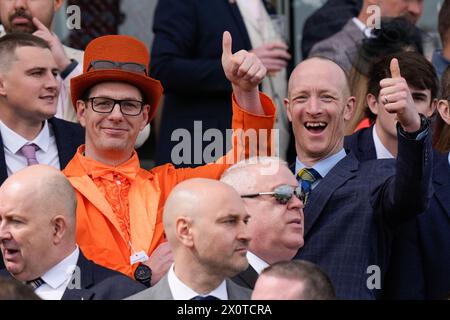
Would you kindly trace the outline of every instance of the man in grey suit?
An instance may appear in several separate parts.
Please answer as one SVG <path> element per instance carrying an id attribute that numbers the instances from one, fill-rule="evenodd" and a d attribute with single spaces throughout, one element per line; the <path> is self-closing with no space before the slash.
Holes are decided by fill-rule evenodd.
<path id="1" fill-rule="evenodd" d="M 358 16 L 353 18 L 348 21 L 341 31 L 330 37 L 314 45 L 309 54 L 309 57 L 316 56 L 320 56 L 328 58 L 336 62 L 347 72 L 351 71 L 352 64 L 357 54 L 357 48 L 363 39 L 371 36 L 372 26 L 375 20 L 375 16 L 378 12 L 373 10 L 373 6 L 377 6 L 382 17 L 394 17 L 403 16 L 412 23 L 416 23 L 422 14 L 423 8 L 423 0 L 387 0 L 383 1 L 375 0 L 365 0 Z"/>
<path id="2" fill-rule="evenodd" d="M 154 286 L 127 299 L 134 300 L 246 300 L 250 299 L 251 291 L 234 284 L 229 278 L 246 269 L 248 265 L 246 256 L 249 239 L 247 224 L 249 217 L 244 207 L 243 201 L 233 188 L 221 182 L 208 179 L 190 179 L 179 184 L 170 194 L 165 205 L 163 219 L 166 236 L 173 252 L 174 263 L 167 274 Z"/>

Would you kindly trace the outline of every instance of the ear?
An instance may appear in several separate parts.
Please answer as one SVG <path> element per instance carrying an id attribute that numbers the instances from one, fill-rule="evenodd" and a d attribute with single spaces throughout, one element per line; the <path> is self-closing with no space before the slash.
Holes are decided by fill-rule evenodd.
<path id="1" fill-rule="evenodd" d="M 366 101 L 367 99 L 367 104 L 370 110 L 374 115 L 378 115 L 379 111 L 379 106 L 377 98 L 372 94 L 368 93 L 367 96 Z"/>
<path id="2" fill-rule="evenodd" d="M 356 102 L 356 98 L 354 96 L 350 96 L 347 100 L 344 110 L 344 119 L 345 121 L 349 121 L 353 116 L 355 109 Z"/>
<path id="3" fill-rule="evenodd" d="M 52 232 L 53 242 L 55 245 L 60 244 L 66 233 L 67 229 L 67 222 L 65 217 L 61 215 L 56 215 L 58 216 L 53 217 L 51 222 L 52 226 Z"/>
<path id="4" fill-rule="evenodd" d="M 175 224 L 175 235 L 178 240 L 182 244 L 186 247 L 192 248 L 194 245 L 194 238 L 192 232 L 192 222 L 190 218 L 188 217 L 181 216 L 176 219 Z"/>
<path id="5" fill-rule="evenodd" d="M 150 109 L 150 105 L 149 104 L 145 104 L 147 105 L 144 105 L 142 114 L 143 116 L 143 121 L 140 127 L 140 130 L 143 130 L 147 124 L 148 122 Z"/>
<path id="6" fill-rule="evenodd" d="M 0 96 L 6 97 L 5 80 L 3 76 L 3 75 L 0 74 Z"/>
<path id="7" fill-rule="evenodd" d="M 433 115 L 437 107 L 438 101 L 437 99 L 433 99 L 433 100 L 430 104 L 429 108 L 426 115 L 425 116 L 429 118 L 430 117 Z"/>
<path id="8" fill-rule="evenodd" d="M 53 4 L 54 12 L 55 12 L 59 10 L 63 4 L 64 2 L 64 0 L 54 0 L 54 6 Z"/>
<path id="9" fill-rule="evenodd" d="M 82 100 L 77 100 L 76 105 L 76 112 L 78 120 L 82 127 L 85 127 L 86 123 L 86 116 L 85 116 L 87 108 L 86 102 Z"/>
<path id="10" fill-rule="evenodd" d="M 292 122 L 292 120 L 291 107 L 290 102 L 288 98 L 285 98 L 283 101 L 284 105 L 286 109 L 287 116 L 289 121 Z"/>
<path id="11" fill-rule="evenodd" d="M 440 100 L 437 106 L 437 109 L 442 119 L 449 125 L 450 125 L 450 108 L 448 100 Z"/>

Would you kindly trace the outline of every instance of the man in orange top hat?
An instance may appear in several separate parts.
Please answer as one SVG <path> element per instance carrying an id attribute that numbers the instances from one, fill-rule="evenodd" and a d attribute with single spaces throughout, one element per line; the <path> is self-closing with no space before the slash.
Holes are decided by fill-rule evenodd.
<path id="1" fill-rule="evenodd" d="M 163 90 L 160 82 L 148 76 L 149 54 L 144 44 L 131 36 L 111 35 L 94 39 L 85 49 L 83 74 L 71 80 L 72 99 L 80 122 L 86 129 L 86 144 L 80 147 L 64 172 L 76 190 L 78 199 L 77 218 L 77 242 L 87 257 L 99 264 L 122 272 L 148 285 L 156 283 L 166 272 L 172 263 L 171 251 L 165 239 L 162 218 L 162 210 L 169 193 L 175 185 L 184 180 L 197 177 L 218 179 L 224 170 L 231 164 L 238 154 L 248 155 L 263 145 L 251 148 L 243 145 L 243 136 L 234 135 L 234 147 L 224 158 L 202 167 L 182 169 L 175 169 L 170 163 L 147 171 L 140 168 L 138 157 L 133 147 L 138 134 L 154 116 Z M 258 92 L 258 85 L 266 75 L 266 69 L 255 55 L 243 50 L 233 54 L 231 34 L 225 32 L 223 38 L 223 49 L 222 64 L 226 75 L 233 87 L 233 129 L 253 130 L 265 129 L 270 132 L 274 120 L 275 108 L 270 98 Z M 269 133 L 266 142 L 272 140 Z"/>

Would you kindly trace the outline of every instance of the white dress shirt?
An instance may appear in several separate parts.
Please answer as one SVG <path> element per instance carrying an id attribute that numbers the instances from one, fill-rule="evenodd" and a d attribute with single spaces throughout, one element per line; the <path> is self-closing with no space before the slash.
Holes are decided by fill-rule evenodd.
<path id="1" fill-rule="evenodd" d="M 365 24 L 356 17 L 353 17 L 352 20 L 357 27 L 361 30 L 366 38 L 370 38 L 373 37 L 372 30 L 373 32 L 373 28 L 367 27 L 366 24 Z"/>
<path id="2" fill-rule="evenodd" d="M 221 300 L 228 300 L 228 296 L 226 284 L 225 280 L 216 288 L 207 294 L 200 294 L 196 292 L 190 288 L 179 279 L 176 275 L 174 271 L 174 263 L 169 270 L 168 275 L 168 281 L 171 292 L 174 300 L 190 300 L 197 296 L 205 296 L 209 295 L 214 296 Z"/>
<path id="3" fill-rule="evenodd" d="M 374 125 L 372 131 L 373 129 L 373 139 L 375 147 L 377 158 L 378 159 L 391 159 L 395 158 L 385 146 L 384 146 L 379 137 L 376 130 L 376 125 Z"/>
<path id="4" fill-rule="evenodd" d="M 49 270 L 41 277 L 44 282 L 40 287 L 35 290 L 35 293 L 41 298 L 45 300 L 60 300 L 62 297 L 69 283 L 72 278 L 73 273 L 76 267 L 79 256 L 79 250 L 78 245 L 75 250 L 68 256 L 59 263 L 53 267 Z"/>
<path id="5" fill-rule="evenodd" d="M 46 120 L 41 131 L 34 140 L 29 141 L 9 128 L 0 120 L 0 131 L 3 143 L 8 176 L 21 169 L 27 167 L 27 160 L 19 151 L 24 145 L 34 143 L 40 148 L 36 152 L 37 161 L 41 164 L 51 165 L 60 171 L 60 166 L 55 136 L 52 127 Z"/>
<path id="6" fill-rule="evenodd" d="M 269 266 L 269 264 L 251 252 L 249 251 L 247 251 L 247 259 L 251 267 L 259 274 L 267 267 Z"/>

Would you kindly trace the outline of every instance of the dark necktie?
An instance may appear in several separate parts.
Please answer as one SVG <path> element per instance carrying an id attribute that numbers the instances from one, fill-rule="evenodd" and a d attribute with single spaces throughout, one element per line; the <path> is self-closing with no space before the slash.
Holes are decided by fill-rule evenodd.
<path id="1" fill-rule="evenodd" d="M 26 282 L 27 285 L 31 287 L 34 291 L 40 287 L 41 285 L 45 283 L 45 281 L 41 278 L 39 276 L 39 278 L 32 280 Z"/>
<path id="2" fill-rule="evenodd" d="M 299 171 L 297 175 L 297 181 L 298 179 L 301 183 L 301 187 L 305 194 L 305 200 L 304 206 L 307 202 L 312 189 L 312 184 L 317 180 L 321 178 L 321 176 L 315 169 L 311 168 L 304 168 Z"/>
<path id="3" fill-rule="evenodd" d="M 208 296 L 196 296 L 191 299 L 192 300 L 220 300 L 220 299 L 216 297 L 211 295 L 206 295 Z"/>

